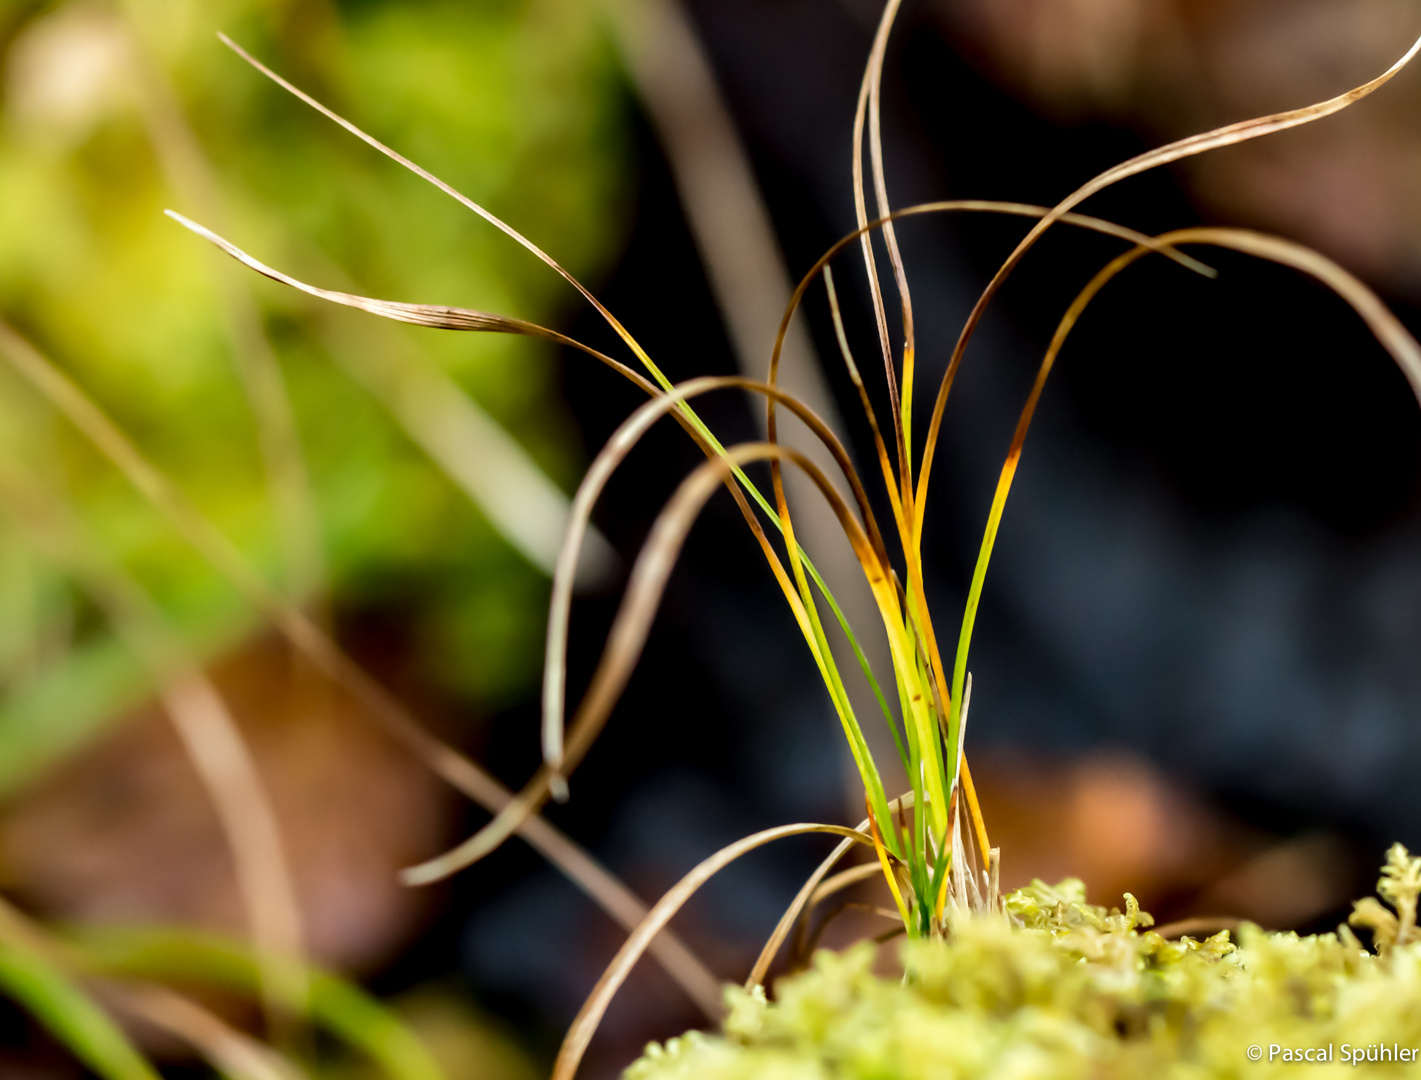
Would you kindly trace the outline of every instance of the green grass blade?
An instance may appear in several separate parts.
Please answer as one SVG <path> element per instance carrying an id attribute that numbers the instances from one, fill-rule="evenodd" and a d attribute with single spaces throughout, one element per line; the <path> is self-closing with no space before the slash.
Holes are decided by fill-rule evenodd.
<path id="1" fill-rule="evenodd" d="M 35 952 L 9 945 L 0 949 L 0 991 L 32 1015 L 85 1065 L 104 1080 L 159 1080 L 158 1074 L 104 1011 L 57 968 Z"/>
<path id="2" fill-rule="evenodd" d="M 837 601 L 817 570 L 807 557 L 803 556 L 805 568 L 828 604 L 841 630 L 844 634 L 879 705 L 905 770 L 910 772 L 910 760 L 895 720 L 870 663 L 859 644 Z"/>
<path id="3" fill-rule="evenodd" d="M 174 980 L 218 987 L 250 996 L 257 993 L 259 965 L 253 952 L 246 944 L 202 932 L 161 928 L 83 929 L 68 936 L 81 950 L 83 959 L 108 974 L 142 978 L 160 982 Z M 394 1080 L 444 1080 L 444 1074 L 420 1039 L 385 1006 L 356 986 L 327 973 L 308 968 L 310 1017 L 312 1022 L 375 1062 Z M 145 1080 L 157 1080 L 153 1074 L 125 1074 Z"/>

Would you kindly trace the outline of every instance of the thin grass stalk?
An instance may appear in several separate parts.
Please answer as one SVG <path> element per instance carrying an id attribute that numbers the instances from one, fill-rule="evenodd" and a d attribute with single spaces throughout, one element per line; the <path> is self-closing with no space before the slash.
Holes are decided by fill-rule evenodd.
<path id="1" fill-rule="evenodd" d="M 1155 239 L 1169 244 L 1205 244 L 1235 250 L 1286 265 L 1315 278 L 1352 306 L 1397 364 L 1421 403 L 1421 346 L 1368 286 L 1327 258 L 1299 244 L 1250 231 L 1215 227 L 1194 227 L 1165 233 Z M 1139 246 L 1111 260 L 1078 294 L 1056 328 L 1018 421 L 995 491 L 969 591 L 954 670 L 954 692 L 961 691 L 975 618 L 994 544 L 1025 441 L 1042 391 L 1063 345 L 1087 307 L 1110 281 L 1151 251 Z"/>
<path id="2" fill-rule="evenodd" d="M 802 469 L 829 502 L 850 541 L 871 588 L 881 599 L 889 590 L 867 534 L 832 484 L 804 455 L 776 444 L 745 444 L 705 462 L 683 482 L 659 516 L 637 560 L 596 670 L 571 725 L 564 758 L 564 772 L 579 763 L 600 731 L 638 659 L 665 584 L 686 535 L 707 499 L 733 469 L 751 461 L 783 459 Z M 407 873 L 420 883 L 452 872 L 494 849 L 523 814 L 531 813 L 550 796 L 552 772 L 545 764 L 504 813 L 452 851 Z M 646 403 L 628 420 L 599 455 L 575 501 L 577 520 L 585 520 L 593 496 L 628 446 L 626 439 L 646 429 L 659 416 L 677 408 L 679 403 L 668 394 Z M 876 766 L 846 701 L 836 698 L 839 715 L 863 782 L 886 821 L 886 800 Z M 697 380 L 672 394 L 709 390 L 721 385 L 756 385 L 737 376 Z M 550 615 L 550 626 L 566 626 L 566 589 L 560 594 L 565 604 Z M 828 683 L 827 660 L 809 638 L 816 662 Z M 560 568 L 565 582 L 572 563 L 571 557 Z"/>
<path id="3" fill-rule="evenodd" d="M 1412 60 L 1421 48 L 1420 36 L 1407 52 L 1381 75 L 1345 93 L 1314 105 L 1240 122 L 1182 139 L 1137 156 L 1098 175 L 1068 196 L 1037 223 L 1001 265 L 973 307 L 957 341 L 937 393 L 917 484 L 917 513 L 920 518 L 947 398 L 966 348 L 986 308 L 1012 270 L 1047 229 L 1085 199 L 1122 179 L 1198 154 L 1300 126 L 1341 111 L 1385 85 Z M 916 521 L 914 534 L 921 537 L 921 521 Z"/>
<path id="4" fill-rule="evenodd" d="M 845 837 L 851 842 L 872 845 L 871 841 L 861 832 L 841 826 L 816 824 L 794 824 L 769 829 L 756 833 L 722 849 L 699 864 L 666 893 L 623 945 L 594 988 L 569 1028 L 553 1068 L 551 1080 L 572 1080 L 591 1038 L 612 1000 L 651 941 L 700 887 L 723 868 L 749 852 L 784 838 L 815 833 Z"/>
<path id="5" fill-rule="evenodd" d="M 124 476 L 185 540 L 237 589 L 240 595 L 332 682 L 346 690 L 391 737 L 446 782 L 495 815 L 511 801 L 513 794 L 474 762 L 431 735 L 410 712 L 342 651 L 303 611 L 269 587 L 229 542 L 133 444 L 82 390 L 4 322 L 0 320 L 0 350 L 18 372 L 79 430 Z M 535 816 L 524 822 L 518 833 L 547 857 L 620 925 L 634 926 L 646 909 L 625 886 L 544 819 Z M 718 981 L 682 945 L 658 949 L 658 958 L 679 985 L 711 1016 L 720 1015 Z"/>
<path id="6" fill-rule="evenodd" d="M 82 1064 L 103 1080 L 161 1080 L 157 1072 L 128 1036 L 90 996 L 84 992 L 24 916 L 0 897 L 0 993 L 21 1006 Z"/>
<path id="7" fill-rule="evenodd" d="M 882 77 L 888 37 L 899 10 L 899 0 L 892 0 L 885 7 L 866 72 L 870 87 L 868 108 L 869 114 L 869 151 L 878 219 L 886 219 L 882 231 L 900 298 L 903 340 L 900 391 L 902 481 L 905 506 L 911 508 L 912 486 L 912 406 L 916 344 L 911 294 L 904 263 L 891 217 L 884 167 L 881 125 L 881 97 Z M 856 156 L 862 156 L 862 145 L 856 140 L 855 147 Z"/>
<path id="8" fill-rule="evenodd" d="M 618 362 L 563 335 L 531 323 L 467 309 L 390 302 L 312 286 L 263 264 L 217 234 L 171 210 L 168 215 L 257 272 L 314 296 L 399 321 L 447 329 L 517 333 L 545 337 L 580 349 L 609 365 L 652 395 L 660 395 L 655 387 Z M 836 456 L 836 464 L 846 471 L 862 511 L 868 514 L 870 533 L 882 560 L 886 560 L 886 550 L 846 453 L 823 422 L 795 404 L 794 409 Z M 847 707 L 847 698 L 830 655 L 826 660 L 822 629 L 816 631 L 795 600 L 791 603 L 822 668 L 838 707 Z M 548 781 L 554 795 L 561 794 L 561 728 L 544 725 L 545 754 L 553 771 Z M 860 663 L 873 684 L 872 671 L 842 613 L 817 571 L 806 562 L 816 583 L 826 595 Z M 782 587 L 789 587 L 778 562 L 741 497 L 735 495 Z M 725 452 L 712 437 L 703 436 L 704 424 L 688 424 L 688 430 L 708 454 Z M 736 465 L 733 474 L 768 512 L 768 504 Z M 478 858 L 494 847 L 471 843 L 461 858 Z M 679 421 L 686 425 L 688 410 L 683 398 L 674 398 Z M 553 669 L 544 675 L 556 692 L 560 692 L 561 673 Z M 424 881 L 429 866 L 413 869 L 414 880 Z M 741 384 L 753 389 L 757 384 L 748 379 Z M 526 803 L 519 803 L 516 812 L 523 813 Z M 499 841 L 509 833 L 504 829 Z"/>
<path id="9" fill-rule="evenodd" d="M 873 71 L 880 70 L 890 30 L 901 0 L 889 0 L 877 28 L 860 90 L 854 118 L 852 175 L 855 210 L 861 247 L 869 284 L 884 366 L 893 423 L 894 442 L 898 460 L 897 489 L 906 514 L 911 518 L 911 492 L 899 394 L 897 373 L 894 363 L 884 302 L 868 225 L 863 174 L 863 143 L 865 122 L 871 97 L 875 97 Z"/>
<path id="10" fill-rule="evenodd" d="M 771 964 L 802 913 L 813 900 L 829 872 L 857 843 L 862 844 L 871 823 L 867 817 L 857 827 L 858 839 L 843 839 L 809 877 L 789 905 L 764 945 L 744 984 L 747 991 L 763 983 Z M 862 874 L 860 881 L 882 871 L 876 863 L 871 863 L 849 872 Z M 911 802 L 912 796 L 904 795 L 892 801 L 890 808 L 900 811 Z"/>
<path id="11" fill-rule="evenodd" d="M 125 984 L 110 993 L 115 1008 L 187 1044 L 218 1073 L 228 1080 L 308 1080 L 308 1074 L 288 1058 L 229 1024 L 216 1014 L 188 997 L 158 985 Z"/>
<path id="12" fill-rule="evenodd" d="M 315 501 L 291 403 L 280 364 L 263 327 L 260 315 L 243 285 L 223 268 L 215 280 L 233 359 L 257 428 L 258 446 L 274 506 L 290 596 L 298 602 L 308 602 L 324 590 L 327 574 Z M 159 164 L 170 185 L 210 220 L 221 221 L 225 216 L 220 184 L 185 117 L 177 95 L 143 39 L 142 20 L 132 0 L 123 2 L 139 89 L 140 110 Z"/>
<path id="13" fill-rule="evenodd" d="M 270 1030 L 281 1031 L 283 1016 L 304 1014 L 307 993 L 299 962 L 304 953 L 303 921 L 298 893 L 285 849 L 280 823 L 247 743 L 221 695 L 166 620 L 152 597 L 99 547 L 82 542 L 83 532 L 59 501 L 49 496 L 38 481 L 22 476 L 16 466 L 0 465 L 0 509 L 23 530 L 37 554 L 49 559 L 75 581 L 103 611 L 118 637 L 148 671 L 158 688 L 158 696 L 213 807 L 231 856 L 253 943 L 262 959 L 259 995 Z"/>

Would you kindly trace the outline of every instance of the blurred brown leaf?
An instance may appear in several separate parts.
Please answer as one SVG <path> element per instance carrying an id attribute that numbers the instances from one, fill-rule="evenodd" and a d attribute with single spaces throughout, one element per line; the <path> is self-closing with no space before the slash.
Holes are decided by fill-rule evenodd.
<path id="1" fill-rule="evenodd" d="M 251 748 L 281 824 L 305 918 L 310 955 L 317 963 L 343 971 L 368 971 L 390 958 L 419 926 L 431 893 L 398 885 L 395 872 L 448 842 L 453 802 L 436 779 L 360 715 L 354 704 L 301 669 L 282 645 L 264 638 L 239 649 L 212 672 Z M 0 870 L 6 890 L 44 917 L 83 921 L 183 923 L 241 935 L 246 925 L 231 860 L 213 811 L 167 719 L 149 704 L 18 797 L 0 820 Z"/>

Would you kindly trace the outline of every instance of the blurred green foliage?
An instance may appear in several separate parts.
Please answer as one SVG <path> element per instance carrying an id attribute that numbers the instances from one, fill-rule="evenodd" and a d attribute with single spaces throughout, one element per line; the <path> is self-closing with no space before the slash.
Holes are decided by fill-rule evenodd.
<path id="1" fill-rule="evenodd" d="M 358 313 L 335 310 L 248 273 L 161 215 L 170 206 L 222 231 L 260 258 L 318 284 L 394 299 L 463 305 L 551 323 L 572 297 L 564 284 L 506 237 L 268 82 L 215 40 L 220 29 L 295 82 L 514 224 L 579 274 L 595 273 L 617 236 L 624 166 L 617 72 L 590 6 L 575 0 L 487 0 L 481 3 L 293 0 L 75 0 L 53 3 L 0 4 L 3 111 L 0 115 L 0 314 L 71 374 L 273 582 L 344 611 L 397 609 L 407 618 L 426 679 L 467 701 L 491 708 L 524 692 L 539 668 L 545 582 L 343 368 L 367 354 L 432 362 L 462 385 L 566 491 L 581 452 L 558 409 L 550 350 L 510 335 L 445 334 L 381 325 Z M 146 694 L 147 677 L 91 607 L 0 512 L 0 792 L 8 789 Z M 161 604 L 204 656 L 232 646 L 257 628 L 252 613 L 75 432 L 0 364 L 0 451 L 41 478 Z M 286 534 L 299 527 L 275 493 L 242 363 L 263 335 L 279 361 L 313 501 L 324 580 L 301 578 Z"/>

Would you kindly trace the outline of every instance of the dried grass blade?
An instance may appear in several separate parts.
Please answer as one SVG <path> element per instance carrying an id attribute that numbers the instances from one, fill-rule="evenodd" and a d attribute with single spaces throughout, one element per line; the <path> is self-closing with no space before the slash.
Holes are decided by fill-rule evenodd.
<path id="1" fill-rule="evenodd" d="M 299 602 L 323 594 L 327 573 L 315 500 L 292 406 L 279 361 L 262 324 L 260 314 L 246 290 L 223 268 L 216 277 L 218 296 L 226 315 L 226 327 L 235 363 L 256 422 L 259 445 L 283 544 L 290 594 Z M 125 4 L 132 35 L 141 113 L 168 183 L 207 216 L 220 221 L 222 201 L 220 186 L 202 148 L 186 120 L 176 91 L 152 53 L 150 33 L 144 41 L 142 6 L 130 0 Z"/>
<path id="2" fill-rule="evenodd" d="M 755 460 L 788 460 L 804 471 L 829 501 L 854 548 L 871 586 L 882 592 L 885 577 L 861 526 L 833 486 L 805 456 L 781 445 L 753 443 L 735 447 L 703 464 L 683 482 L 658 518 L 638 558 L 595 673 L 574 718 L 564 757 L 564 772 L 579 762 L 600 732 L 640 656 L 664 588 L 688 531 L 711 494 L 740 466 Z M 421 885 L 445 877 L 489 853 L 505 840 L 525 816 L 535 812 L 550 796 L 554 773 L 545 765 L 501 814 L 458 847 L 440 857 L 405 871 L 405 881 Z M 870 792 L 877 790 L 876 804 L 885 802 L 861 733 L 846 729 L 854 756 Z M 658 413 L 677 406 L 671 394 L 644 404 L 630 423 L 632 431 L 649 425 Z M 614 462 L 617 447 L 610 444 L 598 461 Z M 755 383 L 735 377 L 721 377 L 728 385 Z M 695 380 L 709 390 L 716 379 Z M 594 463 L 593 482 L 605 471 Z"/>
<path id="3" fill-rule="evenodd" d="M 216 245 L 232 257 L 262 275 L 318 298 L 398 321 L 433 328 L 468 331 L 523 334 L 568 343 L 561 335 L 524 320 L 464 308 L 386 301 L 312 286 L 264 264 L 213 231 L 169 208 L 165 214 L 197 235 Z"/>
<path id="4" fill-rule="evenodd" d="M 830 265 L 825 263 L 822 270 L 828 302 L 837 342 L 851 382 L 856 390 L 871 432 L 882 475 L 896 522 L 905 521 L 900 492 L 887 449 L 873 406 L 852 353 L 843 324 L 842 314 Z"/>
<path id="5" fill-rule="evenodd" d="M 858 233 L 870 288 L 889 394 L 899 471 L 898 487 L 904 495 L 909 494 L 905 439 L 901 423 L 902 415 L 896 371 L 881 286 L 874 256 L 867 213 L 863 173 L 863 146 L 865 121 L 871 98 L 875 106 L 874 122 L 877 127 L 876 72 L 881 72 L 888 36 L 902 0 L 889 0 L 880 19 L 861 84 L 854 120 L 852 177 Z"/>
<path id="6" fill-rule="evenodd" d="M 274 1050 L 234 1027 L 190 998 L 161 986 L 126 984 L 113 995 L 118 1008 L 187 1043 L 220 1074 L 230 1080 L 304 1080 L 306 1073 Z"/>
<path id="7" fill-rule="evenodd" d="M 1379 343 L 1389 352 L 1421 403 L 1421 345 L 1369 287 L 1340 266 L 1311 249 L 1291 241 L 1246 230 L 1212 227 L 1197 227 L 1172 231 L 1155 238 L 1155 244 L 1204 244 L 1231 249 L 1292 267 L 1327 285 L 1359 314 Z M 996 488 L 968 595 L 954 670 L 954 692 L 961 687 L 983 585 L 998 530 L 1028 432 L 1044 386 L 1064 344 L 1080 317 L 1106 284 L 1153 249 L 1139 246 L 1110 261 L 1079 293 L 1059 323 L 1037 373 L 1036 379 L 1020 416 Z M 950 730 L 956 738 L 958 718 L 954 717 Z M 984 852 L 990 851 L 983 836 L 978 836 Z"/>
<path id="8" fill-rule="evenodd" d="M 260 996 L 269 1026 L 278 1031 L 283 1014 L 304 1015 L 307 993 L 299 962 L 304 953 L 303 921 L 297 890 L 285 850 L 280 823 L 248 746 L 225 702 L 145 590 L 96 545 L 83 542 L 83 532 L 59 500 L 50 496 L 36 479 L 23 477 L 15 466 L 0 463 L 0 509 L 19 525 L 37 552 L 61 568 L 97 603 L 118 636 L 148 670 L 182 745 L 211 802 L 229 848 L 255 949 L 264 959 L 259 971 Z"/>
<path id="9" fill-rule="evenodd" d="M 811 908 L 821 903 L 829 897 L 848 888 L 877 876 L 879 868 L 871 863 L 864 863 L 829 877 L 817 886 L 810 896 L 807 907 Z"/>
<path id="10" fill-rule="evenodd" d="M 853 846 L 855 840 L 847 839 L 840 843 L 809 877 L 793 899 L 768 939 L 744 984 L 747 990 L 762 984 L 773 960 L 804 910 L 812 901 L 825 877 Z M 889 803 L 895 811 L 912 806 L 914 801 L 912 793 L 907 793 Z M 876 863 L 868 863 L 863 876 L 872 876 L 881 871 Z M 865 836 L 870 824 L 867 818 L 855 829 L 861 836 Z"/>
<path id="11" fill-rule="evenodd" d="M 443 780 L 495 815 L 512 801 L 512 793 L 468 758 L 429 734 L 406 708 L 352 660 L 303 611 L 270 588 L 230 542 L 136 448 L 82 390 L 4 322 L 0 320 L 0 350 L 22 376 L 73 424 L 219 573 L 327 678 L 344 689 L 399 743 Z M 622 926 L 635 925 L 646 909 L 624 885 L 542 818 L 531 817 L 518 832 Z M 658 960 L 695 1001 L 713 1015 L 720 1013 L 716 979 L 685 948 L 657 950 Z"/>
<path id="12" fill-rule="evenodd" d="M 1306 124 L 1343 110 L 1386 84 L 1421 51 L 1421 37 L 1417 38 L 1408 51 L 1381 75 L 1345 93 L 1314 105 L 1240 122 L 1186 138 L 1142 154 L 1101 173 L 1067 197 L 1037 223 L 996 272 L 968 316 L 940 384 L 932 416 L 917 486 L 917 517 L 914 524 L 915 535 L 921 535 L 922 506 L 947 397 L 967 345 L 988 304 L 1012 270 L 1041 235 L 1075 205 L 1112 184 L 1145 171 L 1195 155 Z"/>
<path id="13" fill-rule="evenodd" d="M 552 1080 L 572 1080 L 584 1053 L 609 1004 L 650 942 L 700 887 L 723 868 L 749 852 L 780 839 L 813 833 L 843 836 L 853 842 L 872 844 L 864 834 L 842 826 L 813 824 L 795 824 L 768 829 L 738 841 L 704 860 L 662 897 L 623 945 L 592 991 L 569 1029 L 553 1068 Z"/>
<path id="14" fill-rule="evenodd" d="M 1413 336 L 1370 287 L 1336 263 L 1308 247 L 1285 239 L 1245 230 L 1199 227 L 1166 234 L 1178 243 L 1202 243 L 1227 248 L 1289 266 L 1314 278 L 1331 289 L 1355 310 L 1378 341 L 1394 359 L 1416 395 L 1421 402 L 1421 349 Z"/>
<path id="15" fill-rule="evenodd" d="M 567 637 L 572 593 L 584 532 L 590 525 L 591 514 L 606 484 L 640 439 L 660 418 L 678 409 L 688 399 L 719 389 L 740 388 L 783 403 L 802 420 L 830 454 L 850 486 L 875 554 L 882 565 L 887 565 L 887 551 L 861 484 L 844 447 L 822 419 L 791 395 L 754 380 L 734 375 L 690 380 L 640 406 L 609 439 L 590 466 L 575 495 L 553 576 L 544 670 L 542 740 L 545 761 L 555 778 L 566 777 L 563 729 Z M 798 601 L 790 599 L 792 609 Z"/>
<path id="16" fill-rule="evenodd" d="M 915 350 L 915 331 L 910 289 L 891 214 L 886 185 L 881 130 L 881 84 L 888 34 L 896 15 L 898 0 L 892 0 L 886 7 L 881 26 L 881 46 L 877 40 L 869 65 L 870 82 L 869 129 L 870 156 L 877 213 L 884 222 L 883 233 L 900 298 L 903 341 L 900 405 L 902 443 L 903 499 L 906 505 L 911 506 L 912 482 L 912 408 Z"/>
<path id="17" fill-rule="evenodd" d="M 587 300 L 662 385 L 667 385 L 665 378 L 636 340 L 600 301 L 568 271 L 530 240 L 479 204 L 336 113 L 264 65 L 224 34 L 218 33 L 219 40 L 256 70 L 297 98 L 389 158 L 435 187 L 481 217 L 523 247 L 558 274 Z"/>
<path id="18" fill-rule="evenodd" d="M 501 534 L 538 568 L 551 574 L 556 553 L 556 539 L 564 529 L 568 500 L 507 433 L 477 408 L 452 382 L 432 369 L 404 367 L 397 373 L 371 362 L 346 364 L 367 387 L 374 381 L 378 397 L 401 421 L 406 430 L 485 513 Z M 653 392 L 652 385 L 618 362 L 559 333 L 530 322 L 467 309 L 386 301 L 313 286 L 267 266 L 218 234 L 169 209 L 168 216 L 256 272 L 312 296 L 395 321 L 437 329 L 518 334 L 542 339 L 582 350 Z M 617 556 L 596 530 L 587 535 L 590 577 L 610 573 Z"/>

